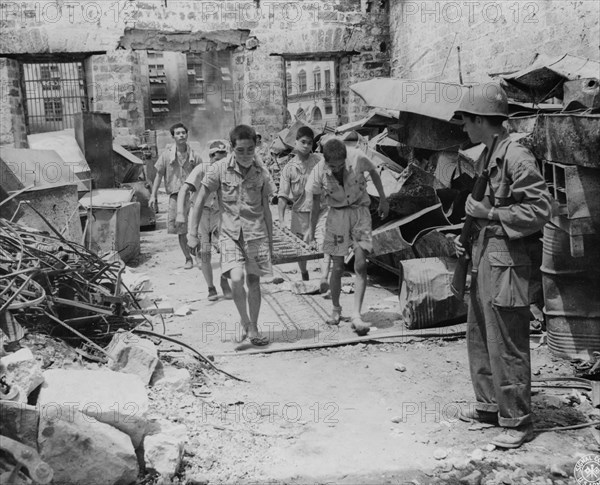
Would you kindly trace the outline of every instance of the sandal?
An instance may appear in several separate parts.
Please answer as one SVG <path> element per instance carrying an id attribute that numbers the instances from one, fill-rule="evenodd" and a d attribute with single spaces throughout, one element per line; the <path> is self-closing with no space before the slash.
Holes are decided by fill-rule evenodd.
<path id="1" fill-rule="evenodd" d="M 265 346 L 269 344 L 269 339 L 265 336 L 257 336 L 250 338 L 250 343 L 255 346 Z"/>
<path id="2" fill-rule="evenodd" d="M 339 325 L 340 322 L 342 318 L 341 314 L 342 310 L 341 306 L 339 307 L 333 306 L 333 310 L 332 313 L 331 318 L 326 320 L 326 324 L 329 325 Z"/>
<path id="3" fill-rule="evenodd" d="M 359 317 L 353 317 L 352 320 L 351 327 L 355 332 L 358 336 L 365 336 L 369 333 L 370 329 L 369 325 L 365 325 L 365 322 Z"/>

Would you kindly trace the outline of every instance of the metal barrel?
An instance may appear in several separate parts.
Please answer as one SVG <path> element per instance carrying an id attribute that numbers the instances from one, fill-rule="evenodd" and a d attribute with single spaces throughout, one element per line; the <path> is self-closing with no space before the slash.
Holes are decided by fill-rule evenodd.
<path id="1" fill-rule="evenodd" d="M 598 250 L 600 241 L 588 240 L 585 245 L 585 256 L 576 259 L 570 255 L 570 245 L 569 234 L 553 225 L 548 224 L 544 227 L 542 265 L 542 281 L 544 296 L 544 312 L 546 316 L 548 345 L 553 354 L 565 358 L 573 359 L 577 358 L 590 359 L 593 351 L 600 351 L 600 300 L 598 292 L 600 285 L 600 258 Z"/>

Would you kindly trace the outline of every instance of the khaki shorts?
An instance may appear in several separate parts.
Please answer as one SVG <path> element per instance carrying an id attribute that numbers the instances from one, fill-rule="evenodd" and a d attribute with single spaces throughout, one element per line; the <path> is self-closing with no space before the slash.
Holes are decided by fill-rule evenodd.
<path id="1" fill-rule="evenodd" d="M 295 234 L 302 239 L 305 237 L 310 227 L 310 212 L 298 212 L 292 211 L 291 220 L 291 225 L 290 230 Z M 319 215 L 319 217 L 315 231 L 315 240 L 319 249 L 322 250 L 325 233 L 325 227 L 327 219 L 328 209 L 324 209 Z"/>
<path id="2" fill-rule="evenodd" d="M 188 216 L 187 218 L 188 211 L 184 211 L 184 214 L 186 214 L 186 222 L 182 223 L 176 223 L 177 211 L 177 202 L 178 194 L 176 193 L 169 196 L 168 212 L 167 219 L 167 230 L 168 234 L 176 234 L 180 235 L 183 234 L 187 234 L 187 224 Z"/>
<path id="3" fill-rule="evenodd" d="M 213 243 L 218 243 L 220 224 L 220 212 L 210 209 L 204 209 L 201 216 L 198 231 L 198 236 L 200 240 L 200 252 L 210 253 L 212 248 Z"/>
<path id="4" fill-rule="evenodd" d="M 367 252 L 371 252 L 373 247 L 372 242 L 372 228 L 370 212 L 368 207 L 362 206 L 357 207 L 348 207 L 340 209 L 330 208 L 327 218 L 323 248 L 324 253 L 333 256 L 346 256 L 351 248 L 360 247 Z"/>
<path id="5" fill-rule="evenodd" d="M 233 269 L 239 267 L 245 268 L 247 274 L 253 274 L 259 276 L 270 275 L 272 272 L 271 257 L 269 248 L 268 237 L 252 240 L 247 242 L 243 240 L 243 237 L 238 240 L 233 240 L 224 236 L 220 241 L 221 257 L 221 266 L 222 274 L 228 277 L 228 273 Z"/>

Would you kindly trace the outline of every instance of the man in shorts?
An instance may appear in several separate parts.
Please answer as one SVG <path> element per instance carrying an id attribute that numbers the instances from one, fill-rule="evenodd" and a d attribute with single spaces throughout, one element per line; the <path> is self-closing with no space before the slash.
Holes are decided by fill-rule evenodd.
<path id="1" fill-rule="evenodd" d="M 310 228 L 310 215 L 312 204 L 312 195 L 305 190 L 306 182 L 310 173 L 320 160 L 322 156 L 312 153 L 314 138 L 314 131 L 307 126 L 301 126 L 297 132 L 293 156 L 283 169 L 281 173 L 278 196 L 278 209 L 280 225 L 284 224 L 286 208 L 291 202 L 291 223 L 290 228 L 293 233 L 305 240 Z M 321 278 L 320 287 L 322 294 L 328 290 L 328 283 L 330 256 L 326 254 L 321 265 Z M 317 244 L 322 245 L 322 235 L 324 235 L 324 227 L 328 208 L 322 204 L 316 231 Z M 303 281 L 309 281 L 309 276 L 306 261 L 299 261 L 298 263 Z"/>
<path id="2" fill-rule="evenodd" d="M 359 150 L 346 147 L 341 140 L 334 138 L 324 142 L 322 152 L 324 157 L 311 172 L 307 181 L 306 190 L 313 194 L 313 202 L 311 212 L 311 226 L 307 240 L 313 240 L 319 216 L 321 195 L 325 196 L 329 209 L 325 227 L 324 252 L 332 256 L 333 266 L 330 282 L 333 311 L 328 324 L 338 325 L 341 319 L 342 309 L 340 305 L 341 280 L 344 269 L 344 258 L 352 247 L 354 252 L 356 277 L 353 313 L 351 319 L 353 329 L 359 335 L 366 335 L 370 328 L 361 318 L 361 310 L 367 283 L 367 255 L 372 249 L 372 235 L 371 218 L 369 210 L 370 202 L 365 174 L 368 173 L 378 192 L 380 198 L 378 211 L 383 220 L 388 214 L 389 208 L 380 177 L 374 164 Z"/>
<path id="3" fill-rule="evenodd" d="M 164 177 L 166 193 L 169 197 L 167 223 L 168 234 L 178 234 L 179 244 L 186 260 L 184 268 L 190 270 L 193 266 L 193 260 L 187 245 L 185 236 L 187 232 L 186 222 L 176 223 L 177 209 L 177 199 L 180 188 L 195 166 L 202 163 L 201 157 L 188 145 L 188 128 L 182 123 L 176 123 L 169 129 L 176 144 L 167 147 L 160 156 L 155 165 L 157 172 L 153 186 L 149 204 L 152 209 L 156 210 L 158 189 Z"/>
<path id="4" fill-rule="evenodd" d="M 231 280 L 233 298 L 241 320 L 241 342 L 247 338 L 253 345 L 260 346 L 269 344 L 268 338 L 261 335 L 257 325 L 261 302 L 260 277 L 272 273 L 271 258 L 273 244 L 272 233 L 272 219 L 269 204 L 269 197 L 276 189 L 267 170 L 255 157 L 256 141 L 256 132 L 252 127 L 245 125 L 238 125 L 229 133 L 233 153 L 210 166 L 204 178 L 192 212 L 188 235 L 188 244 L 192 247 L 198 246 L 197 229 L 201 214 L 210 194 L 216 191 L 221 212 L 221 231 L 220 240 L 222 273 Z"/>
<path id="5" fill-rule="evenodd" d="M 200 245 L 197 249 L 196 258 L 208 287 L 208 301 L 215 301 L 219 298 L 213 282 L 213 273 L 211 261 L 211 256 L 214 238 L 218 237 L 220 225 L 220 212 L 216 193 L 212 193 L 205 204 L 200 220 L 198 233 Z M 201 185 L 203 179 L 209 166 L 227 156 L 227 146 L 221 139 L 210 142 L 209 149 L 210 165 L 200 164 L 194 168 L 179 192 L 178 201 L 177 222 L 184 223 L 190 206 Z M 232 294 L 227 279 L 221 274 L 221 288 L 226 299 L 232 299 Z M 188 193 L 192 193 L 192 200 L 188 201 Z"/>

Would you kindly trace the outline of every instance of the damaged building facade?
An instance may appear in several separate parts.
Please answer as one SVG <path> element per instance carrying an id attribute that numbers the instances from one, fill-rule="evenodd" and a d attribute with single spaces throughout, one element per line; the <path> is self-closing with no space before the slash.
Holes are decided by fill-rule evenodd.
<path id="1" fill-rule="evenodd" d="M 367 78 L 389 75 L 389 30 L 386 4 L 378 2 L 274 2 L 158 1 L 72 4 L 59 2 L 2 2 L 2 32 L 0 40 L 2 96 L 0 142 L 26 148 L 26 133 L 33 128 L 32 117 L 36 115 L 51 119 L 68 115 L 67 106 L 59 106 L 52 88 L 58 76 L 56 69 L 66 60 L 74 64 L 71 82 L 84 88 L 80 96 L 83 109 L 110 113 L 114 135 L 139 135 L 146 129 L 167 128 L 174 120 L 185 119 L 191 126 L 198 125 L 203 137 L 221 137 L 233 123 L 251 123 L 261 134 L 280 130 L 285 120 L 285 60 L 333 60 L 339 86 L 335 102 L 340 121 L 345 122 L 361 113 L 363 107 L 349 89 L 350 84 Z M 47 63 L 42 72 L 32 69 L 32 75 L 44 84 L 36 97 L 44 97 L 37 112 L 32 112 L 28 103 L 27 80 L 22 79 L 28 64 Z M 216 118 L 228 118 L 228 126 L 215 125 Z"/>

